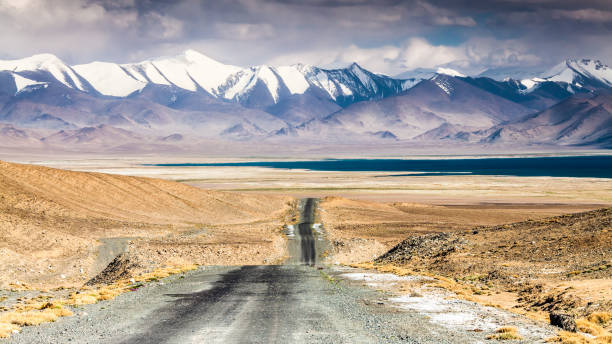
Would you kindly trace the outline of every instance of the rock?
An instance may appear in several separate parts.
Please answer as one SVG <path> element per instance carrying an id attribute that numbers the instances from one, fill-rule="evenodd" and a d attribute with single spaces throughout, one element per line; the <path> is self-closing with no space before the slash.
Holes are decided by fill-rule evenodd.
<path id="1" fill-rule="evenodd" d="M 444 233 L 427 234 L 408 238 L 397 245 L 387 252 L 376 259 L 375 262 L 380 263 L 408 263 L 413 257 L 417 257 L 421 259 L 440 258 L 444 257 L 454 252 L 462 250 L 468 242 L 464 239 L 454 234 Z"/>
<path id="2" fill-rule="evenodd" d="M 139 266 L 138 260 L 131 256 L 127 253 L 122 253 L 115 258 L 102 272 L 87 282 L 85 285 L 90 286 L 101 284 L 109 284 L 121 279 L 127 278 L 131 274 L 132 270 Z"/>
<path id="3" fill-rule="evenodd" d="M 566 331 L 575 332 L 577 331 L 577 328 L 574 316 L 567 314 L 558 313 L 554 312 L 550 312 L 549 315 L 550 324 L 561 328 Z"/>

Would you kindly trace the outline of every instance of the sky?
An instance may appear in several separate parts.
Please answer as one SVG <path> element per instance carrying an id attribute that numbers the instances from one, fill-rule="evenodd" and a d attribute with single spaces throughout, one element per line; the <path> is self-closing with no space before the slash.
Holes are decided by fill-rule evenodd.
<path id="1" fill-rule="evenodd" d="M 542 68 L 549 67 L 567 58 L 595 58 L 612 65 L 612 0 L 406 0 L 200 0 L 0 0 L 0 59 L 19 58 L 39 53 L 53 53 L 69 64 L 85 63 L 97 60 L 123 63 L 139 61 L 154 57 L 176 55 L 187 49 L 193 49 L 224 63 L 244 66 L 264 64 L 281 65 L 300 63 L 329 67 L 340 67 L 355 62 L 375 72 L 394 75 L 413 69 L 446 66 L 468 73 L 474 73 L 491 68 Z"/>

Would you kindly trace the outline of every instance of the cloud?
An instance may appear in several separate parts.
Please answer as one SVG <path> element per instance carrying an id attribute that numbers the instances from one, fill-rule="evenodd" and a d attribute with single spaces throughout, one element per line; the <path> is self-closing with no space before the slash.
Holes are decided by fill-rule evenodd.
<path id="1" fill-rule="evenodd" d="M 607 22 L 612 22 L 612 11 L 605 11 L 588 8 L 589 9 L 569 10 L 555 10 L 551 12 L 553 18 L 558 19 L 568 19 L 577 21 L 588 22 L 600 23 Z"/>
<path id="2" fill-rule="evenodd" d="M 70 63 L 82 63 L 97 60 L 128 62 L 156 56 L 176 54 L 187 48 L 194 48 L 223 62 L 239 65 L 303 62 L 330 67 L 356 62 L 379 72 L 391 74 L 418 67 L 435 67 L 439 65 L 454 65 L 474 69 L 496 66 L 544 65 L 555 63 L 566 57 L 596 57 L 612 62 L 612 48 L 605 44 L 612 35 L 612 3 L 608 0 L 522 0 L 186 0 L 0 0 L 0 58 L 16 58 L 42 52 L 53 52 Z"/>
<path id="3" fill-rule="evenodd" d="M 235 40 L 255 40 L 273 38 L 277 33 L 274 27 L 267 23 L 260 23 L 256 24 L 248 23 L 236 23 L 220 22 L 215 24 L 215 31 L 220 38 Z"/>
<path id="4" fill-rule="evenodd" d="M 355 62 L 372 71 L 388 75 L 396 75 L 409 70 L 421 68 L 451 67 L 468 74 L 478 73 L 488 68 L 507 66 L 518 66 L 533 67 L 542 62 L 540 57 L 530 53 L 528 47 L 515 40 L 476 39 L 470 40 L 458 46 L 434 45 L 423 38 L 416 37 L 406 40 L 398 45 L 387 45 L 371 48 L 362 48 L 356 45 L 338 47 L 334 50 L 310 51 L 305 51 L 279 56 L 271 60 L 271 64 L 278 65 L 292 64 L 302 62 L 315 65 L 333 67 L 343 67 Z"/>
<path id="5" fill-rule="evenodd" d="M 344 47 L 339 47 L 335 50 L 313 51 L 306 51 L 280 56 L 270 61 L 273 65 L 283 65 L 301 62 L 316 65 L 334 67 L 343 67 L 353 62 L 357 63 L 368 69 L 381 74 L 395 75 L 408 70 L 420 67 L 432 68 L 466 58 L 464 47 L 433 46 L 422 38 L 410 38 L 398 46 L 388 45 L 372 48 L 362 48 L 356 45 L 351 45 Z"/>

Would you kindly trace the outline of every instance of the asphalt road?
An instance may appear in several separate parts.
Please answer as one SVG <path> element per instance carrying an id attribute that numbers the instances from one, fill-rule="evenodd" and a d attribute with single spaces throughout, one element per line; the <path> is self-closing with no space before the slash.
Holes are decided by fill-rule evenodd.
<path id="1" fill-rule="evenodd" d="M 433 323 L 425 315 L 400 310 L 387 304 L 387 295 L 356 282 L 340 279 L 345 268 L 316 265 L 325 242 L 318 231 L 312 230 L 316 200 L 307 198 L 301 202 L 302 217 L 296 231 L 289 236 L 290 242 L 289 249 L 294 258 L 283 266 L 204 267 L 181 276 L 173 276 L 162 281 L 150 283 L 137 291 L 123 294 L 113 300 L 87 306 L 75 311 L 76 315 L 54 323 L 24 329 L 23 333 L 11 337 L 6 343 L 123 343 L 127 344 L 162 343 L 405 343 L 470 343 L 485 342 L 483 333 L 453 330 Z"/>
<path id="2" fill-rule="evenodd" d="M 315 264 L 316 260 L 315 238 L 314 238 L 312 225 L 314 224 L 315 199 L 309 198 L 302 201 L 301 221 L 298 225 L 298 234 L 296 238 L 300 243 L 300 251 L 301 263 L 313 266 Z"/>

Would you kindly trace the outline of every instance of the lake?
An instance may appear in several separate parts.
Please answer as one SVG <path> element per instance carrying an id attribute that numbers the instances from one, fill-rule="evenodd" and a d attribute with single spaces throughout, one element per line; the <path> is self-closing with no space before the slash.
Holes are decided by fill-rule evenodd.
<path id="1" fill-rule="evenodd" d="M 189 163 L 161 164 L 147 164 L 147 166 L 186 166 L 250 166 L 280 169 L 300 169 L 318 171 L 348 171 L 397 172 L 396 176 L 414 175 L 418 176 L 439 175 L 463 175 L 467 174 L 482 175 L 533 176 L 574 177 L 612 178 L 612 155 L 599 155 L 597 156 L 526 157 L 494 158 L 431 159 L 336 159 L 305 161 L 271 161 L 249 162 L 215 163 Z"/>

